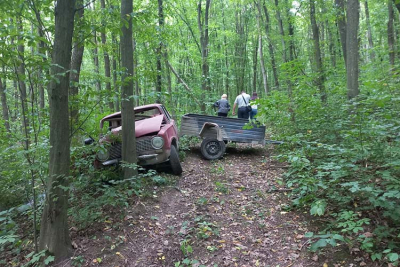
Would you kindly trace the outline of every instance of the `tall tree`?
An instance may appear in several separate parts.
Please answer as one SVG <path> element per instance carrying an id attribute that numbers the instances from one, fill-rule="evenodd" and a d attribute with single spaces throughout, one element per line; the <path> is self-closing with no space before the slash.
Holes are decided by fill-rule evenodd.
<path id="1" fill-rule="evenodd" d="M 2 114 L 4 122 L 5 129 L 10 133 L 9 112 L 9 111 L 7 103 L 6 89 L 4 85 L 3 87 L 2 79 L 0 77 L 0 94 L 2 110 Z"/>
<path id="2" fill-rule="evenodd" d="M 368 0 L 365 0 L 364 5 L 366 18 L 367 30 L 368 43 L 368 47 L 370 51 L 370 55 L 372 61 L 373 60 L 375 59 L 375 53 L 373 50 L 374 47 L 372 35 L 372 30 L 370 20 L 369 11 Z"/>
<path id="3" fill-rule="evenodd" d="M 101 32 L 101 37 L 103 53 L 104 63 L 104 68 L 106 80 L 106 90 L 108 95 L 109 93 L 108 101 L 109 109 L 114 112 L 114 107 L 113 98 L 111 97 L 113 93 L 111 87 L 111 70 L 109 52 L 108 54 L 107 48 L 106 27 L 105 27 L 106 23 L 103 19 L 102 24 L 104 28 Z M 104 14 L 104 12 L 106 7 L 105 4 L 105 0 L 101 0 L 101 7 Z"/>
<path id="4" fill-rule="evenodd" d="M 156 66 L 157 70 L 156 79 L 156 87 L 157 97 L 156 101 L 157 103 L 161 103 L 162 82 L 162 66 L 161 62 L 162 56 L 162 50 L 163 42 L 162 37 L 163 33 L 162 33 L 164 22 L 163 4 L 163 0 L 158 0 L 158 41 L 159 43 L 156 52 Z"/>
<path id="5" fill-rule="evenodd" d="M 210 90 L 209 64 L 208 63 L 209 45 L 208 47 L 209 41 L 209 12 L 211 0 L 206 0 L 206 6 L 204 12 L 204 16 L 203 18 L 202 0 L 199 0 L 198 4 L 197 13 L 198 26 L 200 35 L 201 52 L 202 64 L 202 89 L 206 95 L 207 95 Z M 201 107 L 202 112 L 205 112 L 206 107 L 204 102 Z"/>
<path id="6" fill-rule="evenodd" d="M 387 29 L 389 57 L 389 62 L 391 66 L 392 70 L 393 69 L 395 62 L 395 51 L 394 25 L 394 14 L 393 5 L 392 1 L 388 0 L 388 16 Z"/>
<path id="7" fill-rule="evenodd" d="M 325 78 L 323 69 L 321 53 L 319 37 L 319 29 L 316 21 L 315 14 L 315 5 L 314 0 L 310 0 L 310 17 L 313 36 L 314 47 L 313 52 L 314 50 L 314 58 L 316 66 L 316 70 L 318 74 L 317 78 L 316 83 L 319 89 L 321 96 L 321 101 L 326 102 L 327 95 L 326 97 L 326 95 L 324 81 L 325 83 Z"/>
<path id="8" fill-rule="evenodd" d="M 347 53 L 346 51 L 347 47 L 346 42 L 347 38 L 346 29 L 346 18 L 344 6 L 344 0 L 335 0 L 336 11 L 337 21 L 342 50 L 343 56 L 346 63 L 347 61 Z"/>
<path id="9" fill-rule="evenodd" d="M 136 149 L 135 126 L 134 101 L 133 98 L 133 74 L 134 70 L 133 59 L 133 47 L 132 28 L 132 24 L 133 0 L 121 0 L 121 34 L 120 38 L 121 52 L 121 66 L 123 70 L 122 81 L 121 106 L 122 126 L 122 160 L 129 164 L 136 164 L 137 160 Z M 124 178 L 130 178 L 136 174 L 136 169 L 129 167 L 124 167 Z"/>
<path id="10" fill-rule="evenodd" d="M 70 114 L 71 120 L 71 134 L 73 131 L 73 127 L 79 126 L 79 104 L 80 102 L 78 98 L 81 67 L 83 58 L 84 50 L 84 32 L 82 28 L 84 12 L 83 0 L 76 0 L 77 10 L 75 17 L 76 39 L 74 43 L 72 54 L 71 63 L 71 68 L 70 77 L 71 85 L 69 94 L 70 98 L 71 108 Z"/>
<path id="11" fill-rule="evenodd" d="M 50 103 L 50 144 L 49 167 L 49 176 L 47 182 L 47 194 L 46 201 L 42 215 L 39 246 L 40 250 L 47 250 L 55 256 L 55 261 L 60 262 L 71 254 L 71 243 L 67 218 L 69 177 L 70 159 L 69 113 L 68 104 L 69 74 L 71 59 L 72 39 L 74 23 L 74 18 L 75 0 L 57 0 L 55 7 L 55 27 L 51 74 L 53 78 L 50 82 L 48 90 Z"/>
<path id="12" fill-rule="evenodd" d="M 266 5 L 264 1 L 263 4 L 263 9 L 265 16 L 265 25 L 266 37 L 268 41 L 269 54 L 271 59 L 272 70 L 273 72 L 274 82 L 276 89 L 279 89 L 280 84 L 279 83 L 279 78 L 277 68 L 277 64 L 275 58 L 275 53 L 274 48 L 270 34 L 270 27 L 271 29 L 270 23 L 270 19 L 268 10 Z"/>
<path id="13" fill-rule="evenodd" d="M 359 17 L 359 11 L 360 7 L 359 0 L 348 0 L 347 9 L 347 15 L 346 38 L 346 68 L 347 80 L 348 98 L 351 99 L 359 95 L 359 86 L 358 82 L 359 72 L 359 52 L 358 39 Z"/>

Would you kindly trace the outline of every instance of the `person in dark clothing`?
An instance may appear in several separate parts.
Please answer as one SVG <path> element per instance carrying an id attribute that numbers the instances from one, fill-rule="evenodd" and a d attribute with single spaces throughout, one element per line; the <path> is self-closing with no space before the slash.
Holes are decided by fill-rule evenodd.
<path id="1" fill-rule="evenodd" d="M 230 112 L 230 107 L 229 103 L 227 99 L 227 95 L 225 94 L 224 94 L 220 97 L 222 98 L 214 103 L 214 107 L 218 108 L 218 112 L 217 110 L 218 116 L 224 117 L 227 117 L 229 110 Z"/>

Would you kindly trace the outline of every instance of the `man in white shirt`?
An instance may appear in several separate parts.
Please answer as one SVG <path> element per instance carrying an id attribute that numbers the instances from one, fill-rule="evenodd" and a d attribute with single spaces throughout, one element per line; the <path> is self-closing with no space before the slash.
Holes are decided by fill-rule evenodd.
<path id="1" fill-rule="evenodd" d="M 238 106 L 238 118 L 242 118 L 247 119 L 249 118 L 250 111 L 251 110 L 246 107 L 249 106 L 250 99 L 250 95 L 246 94 L 245 90 L 244 92 L 243 90 L 240 95 L 237 96 L 234 102 L 233 110 L 232 114 L 235 115 L 236 106 Z"/>

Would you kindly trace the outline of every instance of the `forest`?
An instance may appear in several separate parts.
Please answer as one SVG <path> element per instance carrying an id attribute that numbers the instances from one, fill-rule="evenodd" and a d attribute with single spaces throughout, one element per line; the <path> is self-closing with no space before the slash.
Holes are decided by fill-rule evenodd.
<path id="1" fill-rule="evenodd" d="M 115 230 L 132 218 L 131 210 L 139 210 L 146 199 L 156 200 L 163 187 L 173 188 L 184 197 L 192 198 L 200 211 L 214 205 L 227 208 L 234 203 L 223 199 L 233 192 L 244 193 L 246 186 L 235 187 L 238 173 L 228 172 L 241 164 L 248 164 L 247 172 L 261 177 L 274 188 L 269 191 L 254 180 L 257 200 L 269 202 L 270 191 L 281 206 L 279 215 L 298 214 L 309 227 L 300 234 L 286 229 L 286 234 L 301 239 L 296 266 L 324 266 L 339 247 L 358 266 L 398 266 L 400 262 L 400 102 L 400 0 L 157 0 L 5 0 L 0 2 L 0 93 L 2 114 L 0 120 L 0 266 L 42 266 L 68 263 L 73 266 L 235 266 L 235 260 L 246 266 L 292 266 L 277 259 L 254 258 L 254 262 L 241 262 L 239 255 L 228 262 L 222 255 L 227 242 L 221 233 L 227 226 L 201 216 L 183 221 L 179 232 L 162 242 L 166 247 L 176 243 L 178 252 L 163 254 L 155 248 L 153 265 L 124 256 L 120 248 L 140 242 L 133 235 L 105 234 L 106 250 L 99 245 L 100 232 Z M 179 154 L 184 173 L 178 178 L 166 173 L 141 169 L 137 164 L 135 139 L 132 119 L 134 107 L 155 103 L 163 104 L 179 126 L 182 115 L 189 113 L 216 115 L 213 105 L 224 93 L 232 107 L 241 91 L 258 93 L 256 122 L 265 125 L 267 140 L 279 140 L 280 145 L 245 149 L 231 145 L 230 154 L 220 160 L 205 161 L 192 150 L 197 140 L 181 137 Z M 91 135 L 95 139 L 102 134 L 98 124 L 102 117 L 122 111 L 122 156 L 125 162 L 118 170 L 95 170 L 93 164 L 96 149 L 101 149 L 101 144 L 85 146 L 83 140 Z M 266 202 L 246 202 L 242 203 L 246 219 L 252 214 L 262 221 L 256 233 L 265 231 L 272 208 L 266 213 L 254 212 L 255 205 L 261 210 Z M 218 196 L 195 195 L 196 189 L 182 190 L 190 177 L 198 179 L 214 179 L 207 188 L 216 192 Z M 161 215 L 152 215 L 145 221 L 139 212 L 132 227 L 143 221 L 153 226 L 161 223 Z M 98 254 L 89 254 L 77 240 L 84 237 L 86 242 L 98 242 Z M 207 253 L 219 257 L 202 258 Z M 281 170 L 269 176 L 276 166 Z M 257 241 L 265 234 L 253 236 Z"/>

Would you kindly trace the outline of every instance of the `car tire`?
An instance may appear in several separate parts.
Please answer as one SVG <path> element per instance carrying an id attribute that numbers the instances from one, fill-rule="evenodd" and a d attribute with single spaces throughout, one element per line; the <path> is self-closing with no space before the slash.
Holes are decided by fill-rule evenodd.
<path id="1" fill-rule="evenodd" d="M 179 175 L 182 173 L 182 169 L 181 164 L 179 159 L 179 155 L 175 146 L 171 145 L 170 159 L 169 160 L 170 169 L 174 175 Z"/>
<path id="2" fill-rule="evenodd" d="M 207 159 L 212 160 L 221 158 L 224 155 L 226 148 L 224 141 L 219 141 L 215 138 L 206 138 L 202 141 L 201 148 L 201 152 L 203 156 Z"/>

